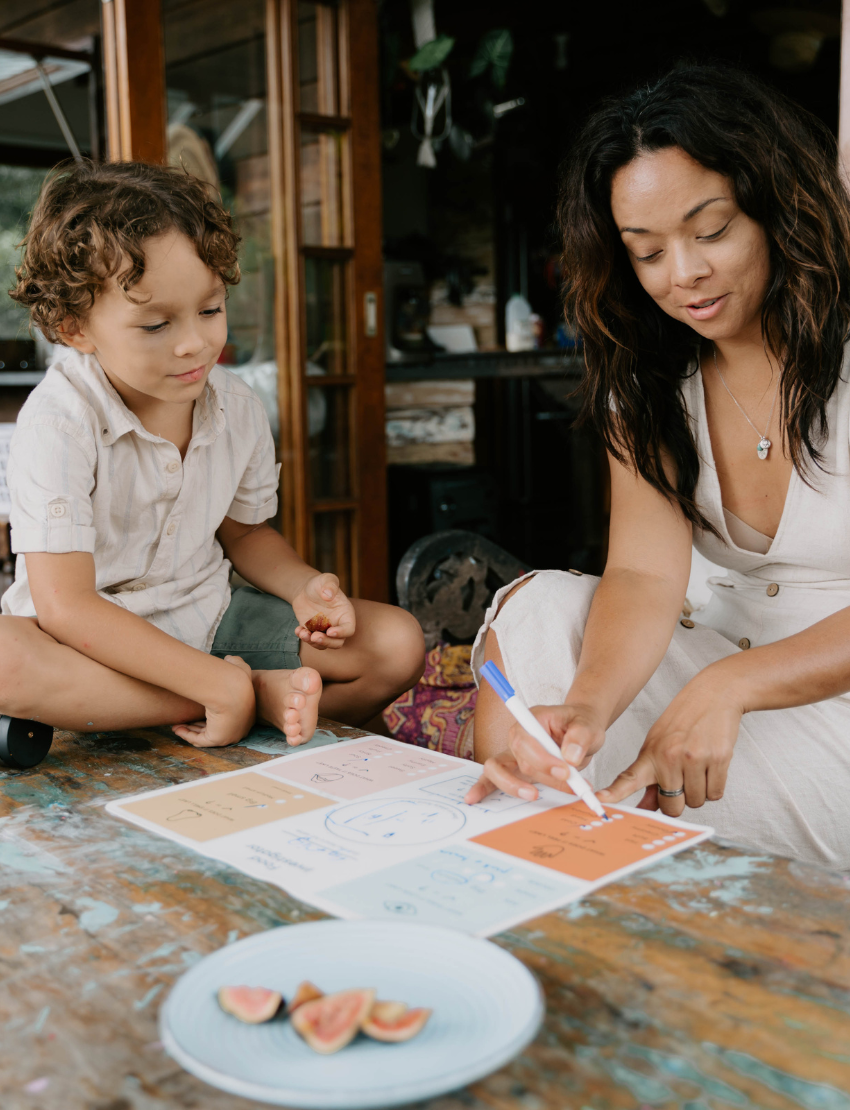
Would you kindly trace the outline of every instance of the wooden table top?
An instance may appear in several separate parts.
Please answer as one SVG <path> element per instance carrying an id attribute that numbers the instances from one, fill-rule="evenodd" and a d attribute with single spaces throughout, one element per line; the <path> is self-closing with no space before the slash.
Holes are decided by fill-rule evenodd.
<path id="1" fill-rule="evenodd" d="M 536 1041 L 512 1064 L 465 1090 L 418 1105 L 426 1110 L 726 1110 L 730 1107 L 778 1110 L 850 1110 L 850 877 L 709 842 L 603 890 L 591 898 L 495 938 L 536 973 L 547 996 L 547 1019 Z M 276 926 L 323 916 L 274 887 L 106 815 L 102 806 L 112 798 L 258 763 L 270 756 L 247 747 L 199 751 L 154 730 L 89 737 L 57 732 L 49 758 L 36 769 L 0 775 L 0 950 L 5 978 L 0 1004 L 3 1055 L 0 1076 L 2 1110 L 244 1110 L 259 1105 L 214 1090 L 186 1073 L 164 1053 L 157 1034 L 157 1011 L 177 976 L 203 956 L 231 941 Z"/>

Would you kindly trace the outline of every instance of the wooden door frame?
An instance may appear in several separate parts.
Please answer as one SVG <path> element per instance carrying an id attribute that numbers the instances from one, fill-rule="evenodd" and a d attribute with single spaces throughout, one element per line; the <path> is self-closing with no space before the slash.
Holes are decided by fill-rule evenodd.
<path id="1" fill-rule="evenodd" d="M 166 97 L 161 6 L 160 0 L 102 0 L 103 53 L 108 155 L 110 161 L 134 160 L 156 163 L 166 162 Z"/>
<path id="2" fill-rule="evenodd" d="M 355 255 L 349 265 L 347 309 L 350 366 L 345 385 L 352 390 L 354 410 L 352 443 L 354 515 L 351 585 L 359 596 L 381 601 L 388 597 L 383 312 L 382 308 L 381 179 L 377 12 L 376 0 L 341 0 L 337 8 L 347 51 L 340 59 L 341 85 L 347 88 L 350 104 L 340 104 L 341 118 L 346 127 L 351 180 L 350 218 Z M 280 414 L 281 528 L 303 557 L 311 559 L 311 514 L 307 467 L 307 392 L 304 379 L 305 347 L 305 313 L 300 236 L 299 128 L 297 114 L 297 0 L 267 0 L 268 83 L 272 198 L 272 232 L 276 261 L 275 325 Z M 375 326 L 366 334 L 366 295 L 373 297 Z"/>

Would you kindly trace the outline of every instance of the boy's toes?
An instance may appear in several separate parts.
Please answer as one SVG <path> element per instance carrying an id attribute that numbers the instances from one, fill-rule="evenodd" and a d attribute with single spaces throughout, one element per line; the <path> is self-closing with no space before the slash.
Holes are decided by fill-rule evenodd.
<path id="1" fill-rule="evenodd" d="M 301 667 L 290 674 L 290 688 L 284 698 L 284 732 L 290 744 L 297 744 L 305 742 L 311 738 L 316 726 L 318 714 L 318 704 L 322 689 L 321 676 L 313 668 Z"/>
<path id="2" fill-rule="evenodd" d="M 301 667 L 291 672 L 290 683 L 293 690 L 297 690 L 310 697 L 316 697 L 321 694 L 322 688 L 322 682 L 321 677 L 315 669 L 308 667 Z"/>

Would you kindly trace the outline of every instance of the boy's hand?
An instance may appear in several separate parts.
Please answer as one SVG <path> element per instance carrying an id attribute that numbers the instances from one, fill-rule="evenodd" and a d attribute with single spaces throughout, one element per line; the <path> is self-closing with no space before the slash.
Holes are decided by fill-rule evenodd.
<path id="1" fill-rule="evenodd" d="M 320 649 L 342 647 L 346 639 L 355 633 L 355 615 L 353 605 L 340 588 L 338 578 L 329 572 L 310 577 L 294 597 L 291 603 L 299 624 L 295 632 L 302 641 Z M 310 632 L 304 625 L 319 613 L 323 614 L 332 622 L 325 632 Z"/>
<path id="2" fill-rule="evenodd" d="M 227 746 L 238 742 L 249 732 L 254 723 L 256 715 L 255 697 L 250 668 L 239 656 L 229 656 L 224 660 L 234 666 L 230 682 L 224 685 L 215 705 L 206 705 L 206 720 L 172 726 L 172 732 L 194 746 L 201 747 Z"/>

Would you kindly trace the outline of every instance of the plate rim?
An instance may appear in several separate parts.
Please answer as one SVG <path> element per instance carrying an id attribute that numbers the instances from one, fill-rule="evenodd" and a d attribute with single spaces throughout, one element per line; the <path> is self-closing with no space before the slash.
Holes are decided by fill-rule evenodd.
<path id="1" fill-rule="evenodd" d="M 306 1110 L 375 1110 L 448 1094 L 490 1074 L 510 1061 L 535 1039 L 545 1018 L 545 998 L 539 980 L 526 965 L 510 952 L 487 939 L 475 937 L 440 926 L 386 921 L 382 919 L 363 919 L 356 921 L 326 919 L 272 928 L 216 949 L 186 971 L 176 980 L 160 1008 L 158 1021 L 161 1041 L 168 1054 L 191 1074 L 214 1087 L 232 1094 L 271 1104 L 302 1108 Z M 180 1045 L 170 1028 L 168 1020 L 173 996 L 184 979 L 189 978 L 208 960 L 239 945 L 253 946 L 284 929 L 312 927 L 361 928 L 376 925 L 393 930 L 444 934 L 455 943 L 462 938 L 475 946 L 486 945 L 517 965 L 518 970 L 526 975 L 534 997 L 527 1027 L 497 1051 L 468 1065 L 427 1081 L 418 1080 L 416 1086 L 398 1084 L 358 1096 L 350 1093 L 309 1092 L 304 1090 L 254 1083 L 220 1071 L 198 1059 Z"/>

